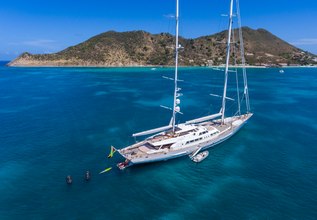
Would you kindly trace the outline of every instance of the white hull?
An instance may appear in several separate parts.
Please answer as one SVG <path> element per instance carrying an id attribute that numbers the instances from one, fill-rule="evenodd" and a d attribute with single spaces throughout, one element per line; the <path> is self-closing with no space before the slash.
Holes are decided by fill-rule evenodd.
<path id="1" fill-rule="evenodd" d="M 215 146 L 223 142 L 228 139 L 240 130 L 247 121 L 253 114 L 245 114 L 247 115 L 242 115 L 243 119 L 239 125 L 234 126 L 232 122 L 226 124 L 230 124 L 230 129 L 220 132 L 218 136 L 213 138 L 205 139 L 205 141 L 197 142 L 198 143 L 187 147 L 186 146 L 176 150 L 168 149 L 167 151 L 148 154 L 142 154 L 142 156 L 133 156 L 132 153 L 136 148 L 140 148 L 144 142 L 150 141 L 154 138 L 151 137 L 135 145 L 132 145 L 122 149 L 118 150 L 119 153 L 129 161 L 130 165 L 148 163 L 164 161 L 184 156 L 191 154 L 199 148 L 202 148 L 199 150 L 204 150 Z M 238 120 L 238 116 L 232 117 L 232 121 Z M 207 123 L 201 123 L 193 126 L 203 126 Z M 211 122 L 214 123 L 220 120 L 215 120 Z"/>

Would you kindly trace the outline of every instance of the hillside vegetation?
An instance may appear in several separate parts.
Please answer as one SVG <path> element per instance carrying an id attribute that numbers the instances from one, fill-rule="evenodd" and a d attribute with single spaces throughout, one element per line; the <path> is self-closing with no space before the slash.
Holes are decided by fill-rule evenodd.
<path id="1" fill-rule="evenodd" d="M 9 66 L 158 66 L 156 65 L 170 66 L 174 64 L 174 37 L 169 33 L 153 34 L 143 31 L 117 32 L 113 31 L 109 31 L 93 37 L 84 42 L 53 54 L 36 54 L 24 53 L 16 59 L 9 63 Z M 243 36 L 245 44 L 245 50 L 246 60 L 249 65 L 306 65 L 317 64 L 317 57 L 312 54 L 295 47 L 275 36 L 269 32 L 263 29 L 254 30 L 245 26 L 243 29 Z M 200 37 L 193 39 L 187 39 L 180 37 L 180 44 L 185 48 L 180 51 L 180 58 L 179 63 L 183 66 L 194 66 L 219 65 L 224 64 L 227 30 L 213 35 Z M 233 44 L 239 51 L 239 42 Z M 237 35 L 238 31 L 235 31 L 235 39 L 239 39 Z"/>

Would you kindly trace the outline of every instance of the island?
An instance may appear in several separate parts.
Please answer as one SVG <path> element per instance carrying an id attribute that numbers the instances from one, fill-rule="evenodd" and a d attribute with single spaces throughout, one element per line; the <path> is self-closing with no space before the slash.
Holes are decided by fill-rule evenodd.
<path id="1" fill-rule="evenodd" d="M 31 54 L 27 52 L 23 53 L 17 58 L 9 63 L 8 66 L 34 67 L 35 66 L 57 66 L 66 67 L 70 66 L 81 67 L 116 67 L 139 66 L 170 66 L 174 65 L 174 36 L 168 33 L 153 34 L 143 31 L 135 31 L 121 32 L 110 31 L 97 35 L 77 45 L 69 47 L 59 52 L 50 54 Z M 317 56 L 294 46 L 281 39 L 264 29 L 259 29 L 255 30 L 248 27 L 242 27 L 246 61 L 248 65 L 261 66 L 292 66 L 317 65 Z M 182 47 L 180 53 L 179 62 L 181 66 L 217 66 L 223 64 L 225 59 L 226 37 L 228 31 L 223 31 L 212 35 L 199 37 L 194 39 L 188 39 L 180 37 L 179 41 Z M 237 51 L 239 48 L 239 42 L 233 42 Z M 234 30 L 235 39 L 239 39 L 237 30 Z M 238 56 L 238 63 L 240 58 Z"/>

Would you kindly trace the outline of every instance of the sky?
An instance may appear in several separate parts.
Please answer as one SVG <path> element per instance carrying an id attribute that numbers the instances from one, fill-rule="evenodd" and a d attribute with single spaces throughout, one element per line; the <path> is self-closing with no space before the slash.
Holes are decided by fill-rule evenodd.
<path id="1" fill-rule="evenodd" d="M 0 4 L 0 60 L 12 60 L 25 51 L 32 53 L 53 53 L 77 44 L 97 34 L 110 30 L 120 31 L 143 30 L 153 33 L 167 32 L 174 33 L 175 0 L 102 0 L 78 0 L 74 1 L 66 0 L 2 0 Z M 302 49 L 317 54 L 317 0 L 240 0 L 241 17 L 243 26 L 248 26 L 255 29 L 260 28 L 266 29 L 277 36 Z M 180 35 L 187 38 L 193 38 L 205 35 L 209 35 L 226 29 L 228 18 L 220 15 L 227 14 L 229 9 L 229 0 L 180 0 Z"/>

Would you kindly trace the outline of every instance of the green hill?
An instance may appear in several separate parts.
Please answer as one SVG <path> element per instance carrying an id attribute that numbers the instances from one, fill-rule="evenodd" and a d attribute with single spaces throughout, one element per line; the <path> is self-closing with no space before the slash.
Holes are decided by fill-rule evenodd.
<path id="1" fill-rule="evenodd" d="M 7 65 L 12 66 L 154 66 L 159 65 L 170 66 L 174 64 L 174 37 L 169 33 L 153 34 L 143 31 L 117 32 L 113 31 L 109 31 L 93 37 L 84 42 L 53 54 L 36 54 L 24 53 Z M 291 45 L 263 29 L 254 30 L 244 26 L 243 31 L 245 46 L 246 61 L 250 65 L 261 65 L 265 64 L 272 65 L 284 64 L 293 65 L 304 65 L 317 64 L 316 55 L 306 52 Z M 200 37 L 193 39 L 187 39 L 180 37 L 180 43 L 184 48 L 180 53 L 180 65 L 189 66 L 219 65 L 224 63 L 227 31 L 224 31 L 213 35 Z M 238 39 L 237 32 L 235 30 L 235 39 Z M 236 43 L 237 50 L 239 45 Z"/>

